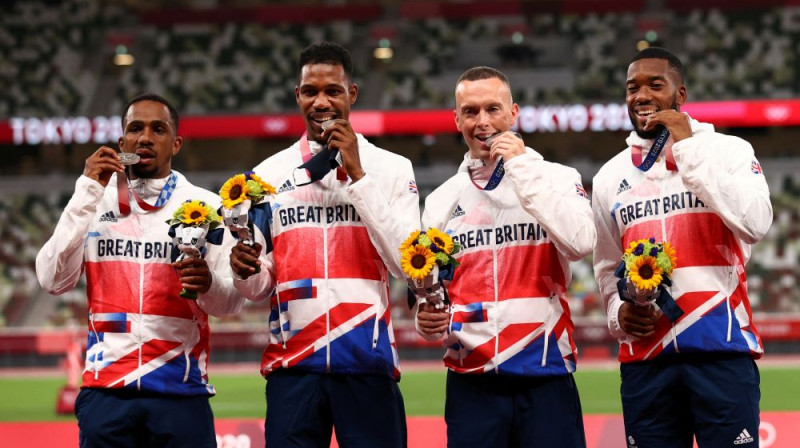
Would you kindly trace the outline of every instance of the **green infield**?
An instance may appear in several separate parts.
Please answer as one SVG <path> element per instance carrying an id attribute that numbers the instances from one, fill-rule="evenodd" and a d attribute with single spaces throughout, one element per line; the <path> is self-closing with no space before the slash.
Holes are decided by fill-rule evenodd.
<path id="1" fill-rule="evenodd" d="M 72 416 L 59 416 L 55 414 L 56 397 L 64 382 L 61 378 L 39 378 L 5 377 L 0 379 L 0 421 L 41 421 L 72 420 Z M 219 394 L 211 400 L 216 417 L 223 418 L 238 417 L 251 418 L 263 418 L 265 406 L 264 395 L 264 380 L 256 374 L 225 375 L 219 374 L 211 376 Z M 407 416 L 444 415 L 445 378 L 444 370 L 404 372 L 400 385 L 404 396 Z M 619 390 L 619 372 L 615 369 L 584 369 L 575 374 L 580 393 L 584 414 L 620 413 Z M 761 405 L 762 411 L 777 411 L 800 410 L 800 368 L 761 366 L 762 397 Z"/>

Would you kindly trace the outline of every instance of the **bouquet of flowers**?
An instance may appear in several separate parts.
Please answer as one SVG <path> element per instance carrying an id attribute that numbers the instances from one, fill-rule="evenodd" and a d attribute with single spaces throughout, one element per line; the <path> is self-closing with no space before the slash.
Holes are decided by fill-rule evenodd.
<path id="1" fill-rule="evenodd" d="M 651 238 L 632 241 L 622 256 L 622 262 L 615 273 L 620 279 L 618 286 L 620 297 L 624 300 L 631 301 L 638 305 L 647 305 L 654 301 L 673 322 L 684 313 L 675 303 L 666 287 L 672 286 L 670 276 L 677 265 L 676 251 L 669 242 L 656 242 L 655 238 Z"/>
<path id="2" fill-rule="evenodd" d="M 421 303 L 430 302 L 438 309 L 443 308 L 449 301 L 445 289 L 440 285 L 440 280 L 451 280 L 454 269 L 459 263 L 453 256 L 461 250 L 460 244 L 452 239 L 450 235 L 435 228 L 430 228 L 426 231 L 415 231 L 400 245 L 401 263 L 402 269 L 407 276 L 410 289 L 419 299 Z M 409 300 L 411 306 L 413 302 Z"/>
<path id="3" fill-rule="evenodd" d="M 178 207 L 173 214 L 172 218 L 166 221 L 170 226 L 169 235 L 173 238 L 174 246 L 172 257 L 173 262 L 189 257 L 202 257 L 205 253 L 207 241 L 218 245 L 222 235 L 209 236 L 209 232 L 218 227 L 222 221 L 216 210 L 202 201 L 196 200 L 187 200 Z M 194 291 L 189 291 L 182 289 L 180 293 L 181 297 L 192 299 L 196 299 L 198 294 Z"/>
<path id="4" fill-rule="evenodd" d="M 266 195 L 273 195 L 277 192 L 274 187 L 264 181 L 253 172 L 247 172 L 233 176 L 227 180 L 221 188 L 219 193 L 222 199 L 222 207 L 221 212 L 223 221 L 237 239 L 248 245 L 254 245 L 252 229 L 250 223 L 249 214 L 251 207 L 262 202 Z"/>

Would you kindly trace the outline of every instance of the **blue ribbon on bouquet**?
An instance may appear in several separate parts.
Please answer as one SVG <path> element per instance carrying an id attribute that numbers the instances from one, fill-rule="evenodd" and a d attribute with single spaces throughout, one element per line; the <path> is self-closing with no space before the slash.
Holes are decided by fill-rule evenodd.
<path id="1" fill-rule="evenodd" d="M 666 288 L 672 286 L 672 281 L 668 276 L 664 275 L 661 283 L 657 288 L 655 302 L 667 318 L 674 323 L 685 313 L 679 306 Z M 618 277 L 617 286 L 618 292 L 620 297 L 623 301 L 634 302 L 633 298 L 629 297 L 627 290 L 627 279 L 625 276 L 625 263 L 623 260 L 613 274 Z"/>

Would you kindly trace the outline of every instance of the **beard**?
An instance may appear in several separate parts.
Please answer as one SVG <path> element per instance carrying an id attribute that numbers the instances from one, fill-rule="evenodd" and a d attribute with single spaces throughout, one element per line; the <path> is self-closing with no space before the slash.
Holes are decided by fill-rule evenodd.
<path id="1" fill-rule="evenodd" d="M 650 140 L 655 139 L 661 131 L 665 129 L 665 125 L 657 125 L 655 128 L 648 131 L 645 131 L 638 128 L 637 127 L 635 131 L 637 135 L 643 139 Z M 634 122 L 634 126 L 636 125 Z"/>
<path id="2" fill-rule="evenodd" d="M 665 129 L 665 125 L 658 125 L 653 129 L 646 131 L 640 128 L 638 122 L 636 114 L 629 110 L 629 118 L 637 135 L 644 139 L 651 140 L 656 138 L 661 131 Z M 679 106 L 677 103 L 677 96 L 674 96 L 672 104 L 669 109 L 679 111 Z"/>
<path id="3" fill-rule="evenodd" d="M 142 178 L 146 179 L 148 178 L 152 178 L 157 174 L 158 167 L 155 166 L 147 168 L 137 164 L 130 167 L 132 173 L 135 178 Z"/>

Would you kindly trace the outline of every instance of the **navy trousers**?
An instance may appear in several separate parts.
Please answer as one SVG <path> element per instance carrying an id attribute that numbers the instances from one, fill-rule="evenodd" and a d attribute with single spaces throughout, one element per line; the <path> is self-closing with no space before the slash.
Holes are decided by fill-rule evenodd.
<path id="1" fill-rule="evenodd" d="M 694 435 L 699 448 L 731 447 L 754 448 L 759 447 L 759 424 L 760 378 L 757 366 L 748 354 L 694 354 L 668 356 L 651 361 L 621 364 L 621 392 L 627 447 L 632 448 L 691 448 Z"/>
<path id="2" fill-rule="evenodd" d="M 269 374 L 266 386 L 267 410 L 265 426 L 266 446 L 270 448 L 326 448 L 330 446 L 332 431 L 334 427 L 338 444 L 341 448 L 407 448 L 407 431 L 403 398 L 396 381 L 389 377 L 364 375 L 329 375 L 278 370 Z"/>
<path id="3" fill-rule="evenodd" d="M 445 415 L 449 448 L 521 448 L 525 447 L 550 448 L 586 448 L 586 443 L 580 401 L 575 381 L 571 374 L 543 377 L 521 377 L 490 374 L 460 374 L 448 370 Z"/>
<path id="4" fill-rule="evenodd" d="M 109 447 L 122 448 L 173 448 L 216 447 L 216 438 L 213 415 L 208 396 L 182 396 L 145 393 L 130 390 L 85 388 L 80 391 L 75 404 L 75 411 L 79 426 L 79 442 L 81 448 Z"/>

